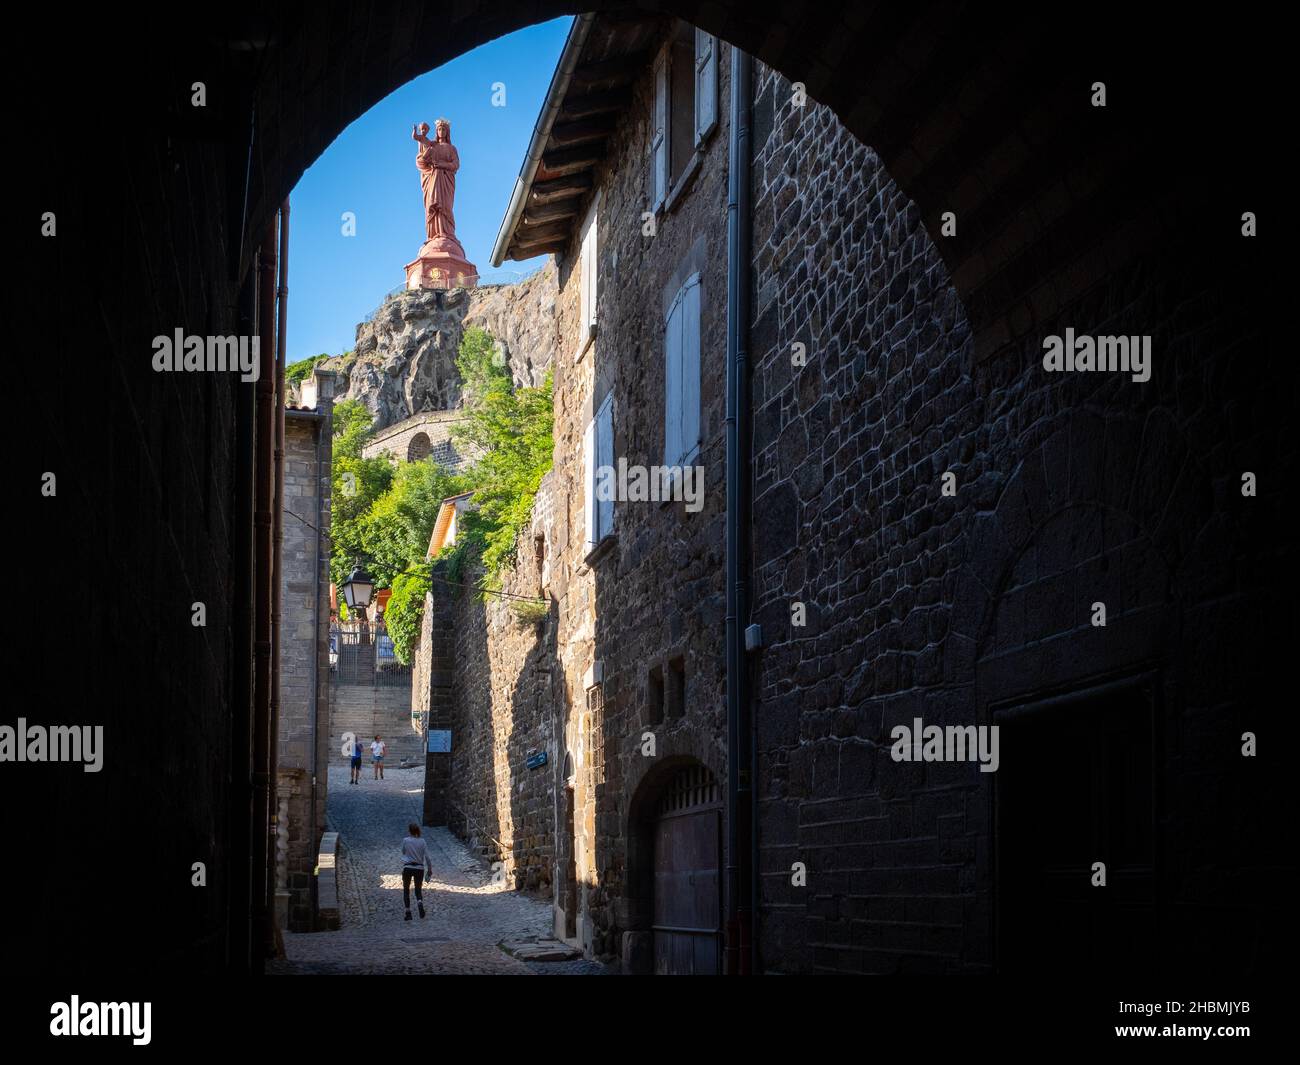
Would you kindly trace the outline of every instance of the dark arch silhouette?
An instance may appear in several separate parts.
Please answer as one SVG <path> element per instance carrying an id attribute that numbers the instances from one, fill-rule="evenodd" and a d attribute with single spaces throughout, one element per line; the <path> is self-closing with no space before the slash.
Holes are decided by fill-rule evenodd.
<path id="1" fill-rule="evenodd" d="M 529 23 L 588 7 L 611 13 L 648 10 L 634 3 L 490 0 L 448 8 L 410 0 L 396 3 L 224 4 L 187 11 L 200 25 L 164 18 L 124 27 L 115 10 L 88 11 L 73 34 L 59 35 L 57 63 L 39 46 L 11 56 L 13 84 L 33 87 L 14 117 L 24 154 L 18 202 L 58 217 L 57 240 L 25 227 L 22 279 L 33 287 L 14 347 L 51 353 L 15 431 L 38 469 L 60 473 L 60 496 L 37 504 L 29 535 L 45 559 L 78 559 L 77 565 L 30 567 L 44 576 L 23 657 L 48 678 L 47 705 L 77 707 L 89 692 L 104 693 L 95 710 L 115 744 L 154 767 L 133 790 L 64 775 L 47 792 L 46 822 L 75 822 L 99 802 L 115 801 L 117 820 L 85 845 L 104 885 L 96 912 L 29 915 L 37 955 L 95 964 L 82 945 L 94 940 L 98 956 L 143 965 L 245 968 L 251 957 L 239 892 L 250 846 L 248 777 L 248 613 L 253 440 L 238 429 L 253 397 L 235 378 L 153 373 L 150 339 L 182 327 L 192 334 L 251 334 L 257 326 L 248 294 L 257 245 L 283 198 L 344 127 L 402 83 L 479 44 Z M 1220 24 L 1102 5 L 1059 32 L 1048 4 L 1027 15 L 1003 5 L 823 4 L 742 0 L 670 1 L 655 9 L 696 22 L 800 82 L 883 160 L 943 258 L 976 337 L 975 377 L 1012 373 L 980 361 L 1070 306 L 1077 331 L 1110 324 L 1123 306 L 1170 313 L 1189 289 L 1255 311 L 1258 276 L 1243 267 L 1240 212 L 1253 209 L 1265 224 L 1271 191 L 1256 176 L 1287 171 L 1270 160 L 1280 138 L 1267 130 L 1285 35 L 1261 33 L 1249 42 L 1250 71 L 1227 71 Z M 146 957 L 129 918 L 105 930 L 97 912 L 140 913 L 139 881 L 171 885 L 197 849 L 219 875 L 205 894 L 170 888 L 149 900 L 153 920 L 191 933 Z M 74 655 L 34 634 L 63 622 L 52 611 L 72 601 L 88 639 Z M 1240 408 L 1241 419 L 1263 427 L 1284 421 L 1284 388 Z M 99 401 L 101 450 L 89 460 L 78 451 L 85 395 Z M 43 9 L 16 11 L 10 32 L 22 40 L 50 40 Z M 1231 457 L 1267 476 L 1272 455 L 1293 455 L 1270 438 Z M 209 623 L 201 631 L 176 621 L 179 602 L 205 601 Z M 119 830 L 147 822 L 156 842 L 142 854 Z M 18 860 L 40 847 L 23 824 L 13 835 Z M 93 180 L 75 158 L 71 137 L 94 150 Z M 1100 79 L 1111 91 L 1106 109 L 1088 106 L 1089 87 Z M 185 707 L 159 731 L 154 714 L 162 707 Z M 941 232 L 945 211 L 956 213 L 956 235 Z M 1268 25 L 1238 6 L 1242 26 Z M 192 105 L 195 83 L 206 87 L 205 107 Z"/>

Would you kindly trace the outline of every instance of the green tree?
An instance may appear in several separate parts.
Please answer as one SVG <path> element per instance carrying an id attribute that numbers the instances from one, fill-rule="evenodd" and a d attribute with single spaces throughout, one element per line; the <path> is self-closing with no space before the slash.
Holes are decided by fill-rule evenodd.
<path id="1" fill-rule="evenodd" d="M 465 478 L 444 469 L 431 459 L 398 465 L 389 489 L 373 501 L 359 522 L 360 547 L 370 561 L 370 570 L 378 586 L 395 586 L 396 577 L 411 567 L 424 563 L 430 537 L 442 500 L 465 490 Z"/>
<path id="2" fill-rule="evenodd" d="M 387 457 L 363 458 L 360 451 L 371 431 L 372 416 L 359 400 L 344 400 L 334 406 L 331 541 L 331 580 L 340 587 L 357 562 L 365 560 L 365 519 L 375 501 L 387 492 L 394 478 L 394 466 Z"/>
<path id="3" fill-rule="evenodd" d="M 323 353 L 286 364 L 285 377 L 288 384 L 296 386 L 311 375 L 313 368 L 318 364 L 330 358 L 330 354 Z"/>
<path id="4" fill-rule="evenodd" d="M 431 566 L 427 563 L 422 563 L 394 576 L 392 584 L 392 591 L 385 615 L 386 630 L 393 641 L 395 654 L 400 662 L 409 664 L 412 650 L 419 636 L 425 597 L 431 586 Z"/>
<path id="5" fill-rule="evenodd" d="M 473 494 L 473 507 L 463 515 L 461 552 L 478 551 L 485 569 L 484 588 L 497 589 L 504 571 L 515 561 L 518 536 L 530 522 L 535 498 L 541 479 L 551 467 L 553 456 L 552 378 L 549 372 L 541 388 L 517 387 L 491 336 L 482 328 L 470 327 L 462 338 L 457 360 L 465 396 L 466 420 L 453 430 L 456 439 L 478 457 L 465 475 Z"/>

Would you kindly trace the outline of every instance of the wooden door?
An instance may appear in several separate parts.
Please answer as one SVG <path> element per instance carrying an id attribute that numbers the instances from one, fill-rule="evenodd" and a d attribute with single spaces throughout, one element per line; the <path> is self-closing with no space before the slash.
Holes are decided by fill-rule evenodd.
<path id="1" fill-rule="evenodd" d="M 654 950 L 656 974 L 719 974 L 721 958 L 721 812 L 717 782 L 705 767 L 695 766 L 680 771 L 660 800 L 654 835 Z"/>

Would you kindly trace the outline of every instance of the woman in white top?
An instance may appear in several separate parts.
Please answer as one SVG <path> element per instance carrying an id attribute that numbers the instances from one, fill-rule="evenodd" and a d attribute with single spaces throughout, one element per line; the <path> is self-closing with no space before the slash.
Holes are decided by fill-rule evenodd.
<path id="1" fill-rule="evenodd" d="M 425 842 L 420 835 L 420 825 L 411 822 L 408 826 L 408 836 L 402 841 L 401 850 L 403 862 L 402 876 L 403 894 L 405 909 L 405 920 L 412 920 L 410 905 L 410 886 L 413 881 L 419 916 L 425 918 L 425 910 L 422 900 L 422 884 L 426 871 L 431 880 L 433 873 L 431 859 Z"/>

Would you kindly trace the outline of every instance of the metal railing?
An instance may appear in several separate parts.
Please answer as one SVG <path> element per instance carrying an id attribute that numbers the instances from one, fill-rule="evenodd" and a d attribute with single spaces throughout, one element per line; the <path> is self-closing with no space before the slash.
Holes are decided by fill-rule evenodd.
<path id="1" fill-rule="evenodd" d="M 411 681 L 411 667 L 397 659 L 392 641 L 382 625 L 365 628 L 333 628 L 330 632 L 330 674 L 334 683 L 382 687 L 410 686 Z"/>

